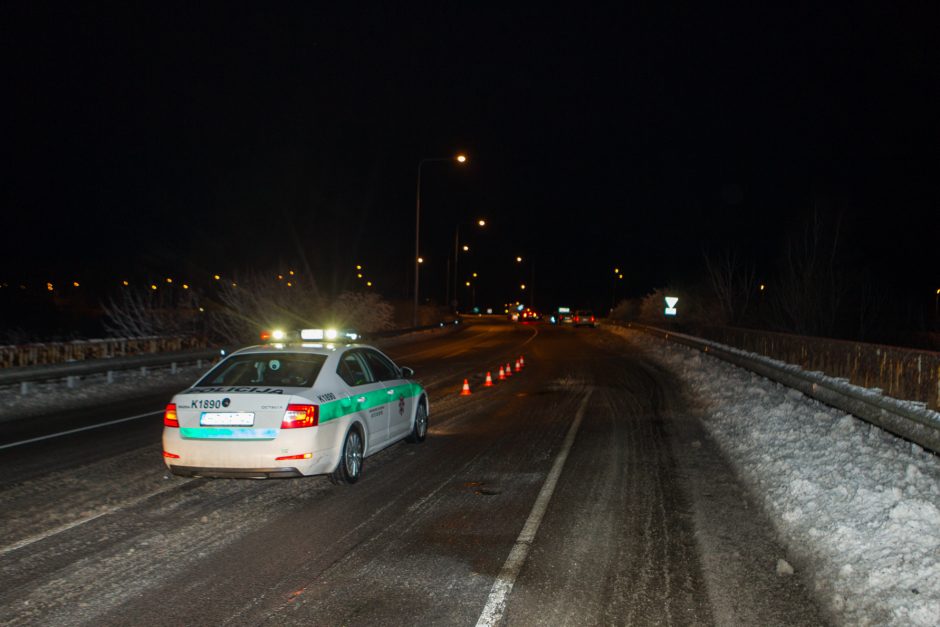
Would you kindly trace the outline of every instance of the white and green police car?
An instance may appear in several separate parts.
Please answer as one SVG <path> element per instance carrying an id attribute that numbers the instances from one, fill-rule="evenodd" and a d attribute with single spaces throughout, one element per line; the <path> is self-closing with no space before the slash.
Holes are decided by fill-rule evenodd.
<path id="1" fill-rule="evenodd" d="M 363 459 L 403 439 L 421 443 L 427 435 L 429 403 L 426 391 L 412 379 L 415 373 L 409 368 L 401 368 L 379 350 L 363 344 L 344 344 L 336 331 L 304 329 L 298 342 L 286 341 L 285 333 L 275 332 L 274 343 L 246 348 L 230 354 L 187 390 L 175 395 L 164 412 L 163 457 L 170 472 L 183 476 L 266 478 L 327 474 L 337 483 L 355 483 L 361 475 Z"/>

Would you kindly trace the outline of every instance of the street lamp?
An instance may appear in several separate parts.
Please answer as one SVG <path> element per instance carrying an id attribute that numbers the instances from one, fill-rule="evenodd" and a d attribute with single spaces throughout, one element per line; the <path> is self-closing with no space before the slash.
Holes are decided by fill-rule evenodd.
<path id="1" fill-rule="evenodd" d="M 459 154 L 455 157 L 430 158 L 420 159 L 418 167 L 416 190 L 416 215 L 415 238 L 414 272 L 415 276 L 413 316 L 413 326 L 417 328 L 419 295 L 419 260 L 420 208 L 421 176 L 423 164 L 430 162 L 447 162 L 457 160 L 455 161 L 462 164 L 467 161 L 467 157 L 463 154 Z"/>
<path id="2" fill-rule="evenodd" d="M 467 245 L 460 246 L 459 241 L 459 230 L 462 223 L 458 223 L 455 228 L 454 261 L 454 267 L 453 271 L 454 275 L 454 286 L 453 303 L 454 313 L 456 314 L 458 310 L 458 298 L 457 294 L 458 274 L 458 261 L 459 251 L 469 252 L 469 246 Z M 485 219 L 478 219 L 475 223 L 476 226 L 485 227 L 487 223 Z"/>
<path id="3" fill-rule="evenodd" d="M 536 306 L 534 304 L 535 288 L 535 262 L 534 258 L 529 258 L 531 273 L 530 280 L 531 290 L 529 290 L 529 305 L 532 309 Z M 523 256 L 516 256 L 515 261 L 519 264 L 523 263 Z M 524 290 L 527 288 L 523 284 L 520 289 Z"/>

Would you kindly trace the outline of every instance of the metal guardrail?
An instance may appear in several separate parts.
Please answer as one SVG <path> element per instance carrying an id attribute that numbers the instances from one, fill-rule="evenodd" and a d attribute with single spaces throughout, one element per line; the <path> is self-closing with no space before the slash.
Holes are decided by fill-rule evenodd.
<path id="1" fill-rule="evenodd" d="M 5 368 L 0 368 L 0 385 L 27 385 L 35 382 L 66 379 L 73 385 L 73 379 L 84 376 L 114 372 L 139 368 L 155 368 L 216 359 L 222 355 L 219 348 L 145 354 L 99 359 L 86 359 L 54 364 Z M 458 326 L 451 323 L 439 323 L 411 328 L 397 329 L 371 333 L 364 335 L 365 341 L 377 341 L 421 331 Z M 23 387 L 24 394 L 29 388 Z"/>
<path id="2" fill-rule="evenodd" d="M 85 360 L 60 364 L 14 368 L 0 370 L 0 385 L 12 385 L 27 382 L 34 382 L 83 376 L 140 368 L 149 368 L 196 362 L 203 360 L 211 360 L 220 356 L 220 349 L 201 349 L 199 350 L 141 355 L 103 359 Z"/>
<path id="3" fill-rule="evenodd" d="M 847 380 L 828 376 L 821 372 L 808 372 L 797 366 L 714 342 L 674 332 L 635 323 L 612 323 L 618 326 L 634 328 L 661 338 L 697 349 L 795 389 L 819 401 L 852 414 L 889 432 L 911 441 L 935 453 L 940 453 L 940 414 L 930 410 L 921 402 L 900 400 L 883 395 L 878 391 L 854 385 Z"/>

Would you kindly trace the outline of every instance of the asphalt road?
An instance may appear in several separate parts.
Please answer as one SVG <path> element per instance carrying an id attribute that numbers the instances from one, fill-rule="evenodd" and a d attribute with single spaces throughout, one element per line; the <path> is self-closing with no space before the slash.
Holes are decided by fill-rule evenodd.
<path id="1" fill-rule="evenodd" d="M 772 529 L 699 423 L 708 399 L 693 399 L 666 370 L 628 341 L 601 330 L 524 326 L 489 319 L 455 333 L 437 335 L 385 349 L 401 364 L 412 366 L 431 395 L 431 432 L 423 444 L 398 444 L 366 460 L 363 479 L 354 486 L 335 487 L 322 477 L 264 481 L 167 478 L 160 454 L 160 416 L 0 450 L 0 624 L 191 625 L 471 625 L 483 622 L 512 625 L 662 624 L 667 625 L 816 625 L 826 622 L 799 577 L 778 575 L 774 567 L 786 552 L 775 543 Z M 158 395 L 99 409 L 74 419 L 106 421 L 162 408 L 168 397 Z M 39 433 L 43 424 L 59 430 L 68 413 L 2 428 L 0 441 Z M 482 387 L 483 376 L 524 354 L 524 370 L 491 388 Z M 471 379 L 472 396 L 458 396 L 463 378 Z"/>

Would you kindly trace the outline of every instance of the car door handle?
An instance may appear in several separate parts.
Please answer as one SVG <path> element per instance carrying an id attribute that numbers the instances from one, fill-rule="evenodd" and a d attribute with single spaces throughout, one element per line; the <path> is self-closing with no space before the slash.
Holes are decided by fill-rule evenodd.
<path id="1" fill-rule="evenodd" d="M 363 403 L 366 401 L 366 397 L 365 396 L 361 396 L 356 399 L 358 403 Z"/>

